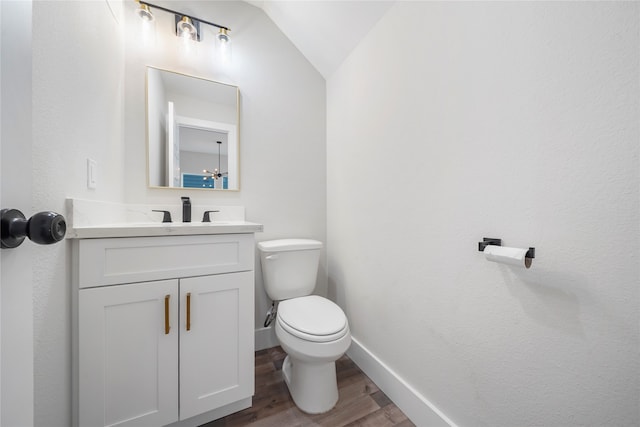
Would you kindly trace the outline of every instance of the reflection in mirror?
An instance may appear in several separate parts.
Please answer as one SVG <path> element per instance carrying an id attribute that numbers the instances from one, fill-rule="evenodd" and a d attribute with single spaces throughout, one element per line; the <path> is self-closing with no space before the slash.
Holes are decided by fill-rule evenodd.
<path id="1" fill-rule="evenodd" d="M 238 87 L 154 68 L 147 67 L 147 120 L 149 185 L 153 187 L 221 189 L 239 190 L 239 149 L 238 130 L 239 120 L 238 99 L 239 95 Z"/>

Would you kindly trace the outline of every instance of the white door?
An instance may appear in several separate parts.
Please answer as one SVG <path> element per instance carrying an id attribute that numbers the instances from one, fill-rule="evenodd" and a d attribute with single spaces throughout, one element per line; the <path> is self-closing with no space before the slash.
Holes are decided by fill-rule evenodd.
<path id="1" fill-rule="evenodd" d="M 254 391 L 254 379 L 253 282 L 253 271 L 180 279 L 181 311 L 180 340 L 180 419 L 182 420 L 251 396 Z"/>
<path id="2" fill-rule="evenodd" d="M 17 2 L 0 1 L 0 43 L 1 85 L 0 124 L 1 158 L 0 177 L 1 181 L 0 198 L 1 208 L 13 208 L 21 210 L 27 217 L 32 213 L 31 186 L 32 164 L 31 157 L 32 135 L 32 62 L 31 58 L 32 50 L 32 2 L 28 0 Z M 0 249 L 0 426 L 25 426 L 34 425 L 33 326 L 32 277 L 32 263 L 33 243 L 27 242 L 16 249 Z"/>
<path id="3" fill-rule="evenodd" d="M 79 290 L 79 302 L 79 426 L 102 426 L 159 426 L 178 421 L 178 280 L 166 280 L 162 281 L 110 286 Z"/>

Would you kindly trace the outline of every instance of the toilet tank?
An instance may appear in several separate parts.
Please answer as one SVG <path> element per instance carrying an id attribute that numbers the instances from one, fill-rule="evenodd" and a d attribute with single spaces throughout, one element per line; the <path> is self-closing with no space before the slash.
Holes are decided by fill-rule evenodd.
<path id="1" fill-rule="evenodd" d="M 283 300 L 311 294 L 315 287 L 321 249 L 323 245 L 320 241 L 305 239 L 283 239 L 279 240 L 258 242 L 264 285 L 268 296 L 275 301 Z"/>

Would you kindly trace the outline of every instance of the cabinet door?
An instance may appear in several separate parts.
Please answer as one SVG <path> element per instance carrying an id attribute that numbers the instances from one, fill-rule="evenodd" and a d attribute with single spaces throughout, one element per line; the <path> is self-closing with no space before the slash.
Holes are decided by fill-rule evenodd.
<path id="1" fill-rule="evenodd" d="M 184 279 L 180 279 L 181 311 L 180 336 L 180 419 L 186 419 L 193 416 L 251 396 L 254 392 L 254 304 L 253 300 L 254 288 L 253 272 L 232 273 Z"/>
<path id="2" fill-rule="evenodd" d="M 79 426 L 158 426 L 177 421 L 178 417 L 178 296 L 178 280 L 162 281 L 112 286 L 79 290 Z M 170 325 L 167 331 L 165 320 Z"/>

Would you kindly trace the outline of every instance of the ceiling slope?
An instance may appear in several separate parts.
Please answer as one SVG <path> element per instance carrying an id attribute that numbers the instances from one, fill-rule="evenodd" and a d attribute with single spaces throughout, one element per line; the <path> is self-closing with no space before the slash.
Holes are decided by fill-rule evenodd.
<path id="1" fill-rule="evenodd" d="M 247 2 L 262 9 L 321 74 L 326 80 L 335 71 L 362 39 L 387 11 L 393 4 L 395 0 L 362 1 L 305 0 L 267 0 Z"/>

